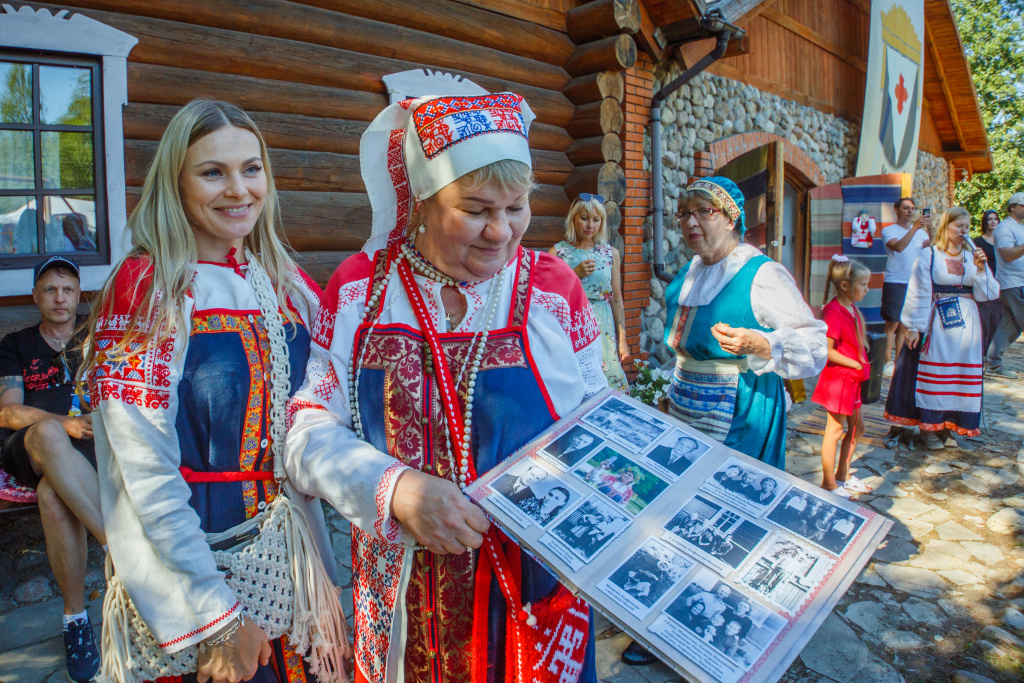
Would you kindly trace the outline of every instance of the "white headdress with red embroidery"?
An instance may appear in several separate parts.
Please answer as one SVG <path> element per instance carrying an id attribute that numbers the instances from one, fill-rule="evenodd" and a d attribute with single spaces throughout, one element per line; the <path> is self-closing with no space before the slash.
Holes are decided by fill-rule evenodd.
<path id="1" fill-rule="evenodd" d="M 380 249 L 389 247 L 405 235 L 414 201 L 426 199 L 463 175 L 498 161 L 511 159 L 532 165 L 528 141 L 529 127 L 535 116 L 521 96 L 508 92 L 472 96 L 431 96 L 405 100 L 388 106 L 373 121 L 362 136 L 360 144 L 360 169 L 373 211 L 371 235 L 362 250 L 371 255 Z"/>

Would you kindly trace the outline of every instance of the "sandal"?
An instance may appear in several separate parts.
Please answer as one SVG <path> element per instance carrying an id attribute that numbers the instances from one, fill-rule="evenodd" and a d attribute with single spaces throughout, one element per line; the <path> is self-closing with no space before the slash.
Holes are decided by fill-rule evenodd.
<path id="1" fill-rule="evenodd" d="M 845 482 L 838 480 L 836 480 L 840 486 L 849 490 L 850 492 L 860 494 L 868 494 L 872 492 L 872 488 L 865 484 L 858 478 L 851 474 Z"/>

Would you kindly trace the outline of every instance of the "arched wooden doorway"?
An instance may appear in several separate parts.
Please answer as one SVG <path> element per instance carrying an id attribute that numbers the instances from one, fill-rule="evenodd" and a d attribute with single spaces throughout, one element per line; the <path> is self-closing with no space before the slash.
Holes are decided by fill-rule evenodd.
<path id="1" fill-rule="evenodd" d="M 739 135 L 714 143 L 709 151 L 713 155 L 711 168 L 718 168 L 714 173 L 733 179 L 744 193 L 747 228 L 747 241 L 775 260 L 783 263 L 793 276 L 805 297 L 810 294 L 811 246 L 807 191 L 825 179 L 824 175 L 808 156 L 777 136 L 761 133 Z"/>

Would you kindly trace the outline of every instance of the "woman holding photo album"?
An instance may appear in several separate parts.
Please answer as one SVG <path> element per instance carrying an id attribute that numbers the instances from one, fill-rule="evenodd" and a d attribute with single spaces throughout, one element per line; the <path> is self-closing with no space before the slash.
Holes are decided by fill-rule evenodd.
<path id="1" fill-rule="evenodd" d="M 345 261 L 330 280 L 313 336 L 306 382 L 291 405 L 295 421 L 288 436 L 288 467 L 302 477 L 301 488 L 327 500 L 353 523 L 356 681 L 508 681 L 529 680 L 596 682 L 593 635 L 587 606 L 488 522 L 461 490 L 605 387 L 599 327 L 579 279 L 561 259 L 519 246 L 530 222 L 531 158 L 527 138 L 533 112 L 520 96 L 507 92 L 474 96 L 418 98 L 387 106 L 363 134 L 360 149 L 361 170 L 373 209 L 372 233 L 362 252 Z M 554 493 L 538 512 L 546 519 L 558 506 Z"/>

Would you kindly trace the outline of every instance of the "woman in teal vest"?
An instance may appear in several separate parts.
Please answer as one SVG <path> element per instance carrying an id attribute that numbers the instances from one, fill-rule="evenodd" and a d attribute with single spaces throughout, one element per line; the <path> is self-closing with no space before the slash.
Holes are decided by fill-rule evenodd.
<path id="1" fill-rule="evenodd" d="M 783 379 L 795 379 L 818 375 L 826 363 L 827 347 L 824 323 L 815 318 L 788 271 L 742 240 L 745 228 L 743 195 L 734 182 L 719 176 L 695 181 L 680 198 L 677 220 L 688 247 L 696 254 L 680 271 L 666 291 L 667 315 L 665 341 L 678 355 L 670 393 L 670 413 L 732 448 L 778 468 L 785 469 L 785 401 Z"/>

